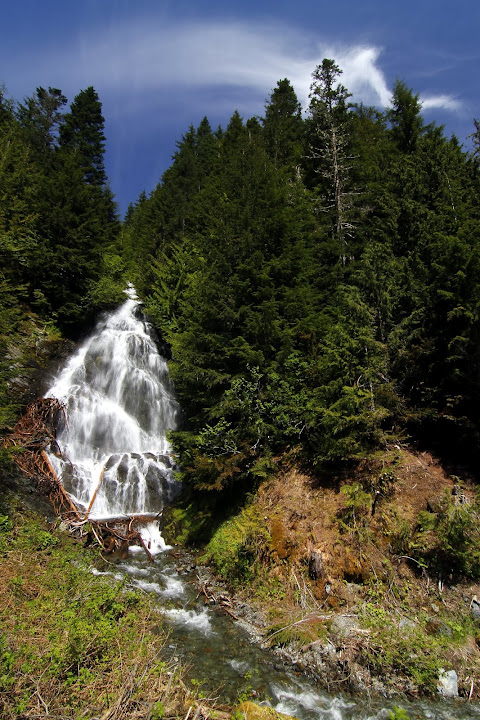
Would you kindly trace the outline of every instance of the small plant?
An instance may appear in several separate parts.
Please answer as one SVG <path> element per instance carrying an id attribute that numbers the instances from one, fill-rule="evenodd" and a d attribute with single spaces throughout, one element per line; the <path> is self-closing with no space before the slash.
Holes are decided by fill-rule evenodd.
<path id="1" fill-rule="evenodd" d="M 264 522 L 257 509 L 252 505 L 243 509 L 240 514 L 224 522 L 215 533 L 207 546 L 205 556 L 201 559 L 212 563 L 220 573 L 232 583 L 252 581 L 258 574 L 263 565 L 267 560 L 270 537 Z"/>
<path id="2" fill-rule="evenodd" d="M 154 703 L 154 704 L 151 710 L 150 715 L 151 720 L 162 720 L 165 714 L 165 708 L 162 702 L 159 700 Z"/>
<path id="3" fill-rule="evenodd" d="M 389 720 L 409 720 L 409 717 L 406 711 L 402 708 L 398 706 L 394 706 L 392 710 L 389 710 Z"/>
<path id="4" fill-rule="evenodd" d="M 345 523 L 355 525 L 356 520 L 364 516 L 370 511 L 371 505 L 371 497 L 369 493 L 365 492 L 359 482 L 352 485 L 345 485 L 341 488 L 341 492 L 346 496 L 346 512 L 344 516 Z"/>

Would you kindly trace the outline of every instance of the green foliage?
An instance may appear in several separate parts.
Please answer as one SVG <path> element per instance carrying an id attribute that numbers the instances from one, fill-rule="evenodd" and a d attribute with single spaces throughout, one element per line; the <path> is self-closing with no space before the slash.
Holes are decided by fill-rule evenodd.
<path id="1" fill-rule="evenodd" d="M 480 504 L 478 496 L 471 502 L 467 501 L 461 502 L 461 498 L 457 498 L 446 492 L 441 503 L 435 524 L 435 531 L 439 540 L 436 556 L 436 560 L 442 571 L 450 573 L 460 573 L 472 578 L 480 578 L 480 528 L 479 524 Z"/>
<path id="2" fill-rule="evenodd" d="M 395 552 L 410 556 L 418 563 L 418 567 L 423 568 L 442 577 L 456 577 L 460 575 L 475 579 L 480 578 L 480 535 L 478 519 L 480 507 L 478 494 L 471 500 L 461 493 L 454 495 L 446 490 L 436 511 L 420 511 L 417 517 L 416 526 L 412 528 L 407 522 L 397 527 L 391 542 Z"/>
<path id="3" fill-rule="evenodd" d="M 171 371 L 186 423 L 173 440 L 182 464 L 182 478 L 198 490 L 224 489 L 236 483 L 253 485 L 272 468 L 271 458 L 286 453 L 315 470 L 361 459 L 407 428 L 443 445 L 443 438 L 452 434 L 462 452 L 473 456 L 480 430 L 476 317 L 480 300 L 478 288 L 478 196 L 471 189 L 478 184 L 478 167 L 435 125 L 424 126 L 418 97 L 400 80 L 394 88 L 392 109 L 386 113 L 350 104 L 348 91 L 339 81 L 342 70 L 327 58 L 313 72 L 309 116 L 302 121 L 295 93 L 288 80 L 280 80 L 267 102 L 263 121 L 243 120 L 236 111 L 225 130 L 213 134 L 206 118 L 197 129 L 191 127 L 178 144 L 173 163 L 150 198 L 142 196 L 128 218 L 120 245 L 134 276 L 147 300 L 148 314 L 172 349 Z"/>
<path id="4" fill-rule="evenodd" d="M 0 517 L 0 539 L 8 533 L 8 556 L 2 559 L 0 626 L 0 716 L 6 720 L 17 718 L 19 714 L 30 715 L 37 711 L 37 696 L 41 696 L 51 715 L 69 717 L 91 716 L 93 706 L 97 715 L 104 715 L 118 702 L 129 716 L 137 712 L 140 703 L 150 708 L 152 718 L 183 716 L 186 692 L 184 684 L 179 682 L 176 664 L 162 656 L 166 638 L 159 624 L 158 612 L 145 594 L 125 588 L 126 581 L 119 582 L 108 575 L 92 575 L 91 564 L 99 560 L 64 533 L 53 535 L 39 518 L 24 512 Z M 128 698 L 124 694 L 126 678 L 131 678 L 132 684 Z M 38 694 L 31 693 L 33 682 Z"/>
<path id="5" fill-rule="evenodd" d="M 73 102 L 69 114 L 64 112 L 66 99 L 59 89 L 38 87 L 33 96 L 16 105 L 0 96 L 0 428 L 13 424 L 24 401 L 23 395 L 59 337 L 59 330 L 75 336 L 84 331 L 98 309 L 118 302 L 121 296 L 119 285 L 125 286 L 124 264 L 114 243 L 118 228 L 112 196 L 107 186 L 103 165 L 104 139 L 100 102 L 93 87 L 81 92 Z"/>
<path id="6" fill-rule="evenodd" d="M 261 572 L 268 561 L 268 549 L 270 538 L 263 519 L 255 507 L 251 505 L 243 508 L 239 514 L 224 522 L 216 531 L 206 548 L 204 560 L 211 563 L 222 576 L 234 585 L 242 582 L 251 581 Z"/>
<path id="7" fill-rule="evenodd" d="M 356 527 L 358 523 L 362 523 L 366 515 L 370 515 L 372 500 L 370 493 L 364 491 L 362 487 L 358 482 L 353 485 L 343 485 L 341 491 L 345 496 L 345 508 L 342 514 L 342 519 L 348 526 Z"/>
<path id="8" fill-rule="evenodd" d="M 159 700 L 154 703 L 150 713 L 151 720 L 161 720 L 165 715 L 165 708 L 162 702 Z"/>
<path id="9" fill-rule="evenodd" d="M 409 720 L 409 717 L 405 709 L 402 708 L 398 706 L 394 705 L 393 709 L 389 711 L 389 720 Z"/>
<path id="10" fill-rule="evenodd" d="M 362 658 L 375 674 L 379 674 L 388 683 L 388 679 L 399 673 L 411 679 L 422 691 L 431 693 L 435 692 L 440 668 L 442 655 L 448 642 L 445 637 L 428 635 L 422 628 L 416 628 L 407 634 L 399 633 L 396 625 L 397 619 L 388 613 L 383 606 L 379 606 L 372 603 L 365 603 L 362 614 L 362 619 L 366 627 L 371 630 L 369 643 L 361 648 Z"/>

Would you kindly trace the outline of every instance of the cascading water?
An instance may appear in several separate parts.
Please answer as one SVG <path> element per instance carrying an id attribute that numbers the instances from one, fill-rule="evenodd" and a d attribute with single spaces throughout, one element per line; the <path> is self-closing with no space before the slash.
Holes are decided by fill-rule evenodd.
<path id="1" fill-rule="evenodd" d="M 60 479 L 77 506 L 85 509 L 94 520 L 123 516 L 155 515 L 162 511 L 165 502 L 171 500 L 178 486 L 174 479 L 166 432 L 177 425 L 179 410 L 170 386 L 166 360 L 159 354 L 147 323 L 141 315 L 140 304 L 132 287 L 127 290 L 128 299 L 120 308 L 99 322 L 94 332 L 73 357 L 45 395 L 59 399 L 65 405 L 65 420 L 56 437 L 60 453 L 51 453 L 50 457 Z M 151 524 L 147 529 L 151 550 L 153 529 Z M 153 550 L 163 549 L 159 540 Z"/>
<path id="2" fill-rule="evenodd" d="M 158 352 L 134 291 L 131 287 L 126 302 L 116 311 L 100 321 L 94 332 L 67 364 L 46 395 L 63 401 L 65 408 L 65 421 L 57 434 L 58 452 L 51 451 L 50 458 L 60 479 L 76 504 L 93 518 L 104 519 L 135 515 L 156 515 L 178 490 L 173 474 L 166 433 L 177 426 L 179 410 L 170 386 L 166 361 Z M 222 697 L 234 701 L 245 682 L 258 698 L 285 712 L 307 720 L 383 720 L 390 715 L 385 702 L 347 698 L 339 693 L 334 697 L 318 690 L 307 678 L 286 668 L 273 656 L 252 643 L 240 624 L 201 605 L 196 591 L 179 577 L 174 556 L 166 552 L 156 524 L 152 522 L 141 530 L 152 554 L 161 553 L 153 567 L 142 553 L 117 564 L 114 572 L 108 569 L 105 573 L 121 578 L 127 575 L 132 585 L 161 598 L 166 618 L 170 623 L 170 646 L 173 653 L 193 667 L 193 675 L 213 691 L 222 686 Z M 410 720 L 465 718 L 477 717 L 478 710 L 472 706 L 454 707 L 450 704 L 416 703 L 407 705 Z"/>

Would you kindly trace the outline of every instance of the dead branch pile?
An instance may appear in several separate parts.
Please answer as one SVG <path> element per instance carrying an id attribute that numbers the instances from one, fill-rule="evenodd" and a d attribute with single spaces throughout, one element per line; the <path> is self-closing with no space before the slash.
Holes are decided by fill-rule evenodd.
<path id="1" fill-rule="evenodd" d="M 5 438 L 3 443 L 4 447 L 12 449 L 11 457 L 23 474 L 35 481 L 40 492 L 49 498 L 57 515 L 66 509 L 76 511 L 75 507 L 59 481 L 48 457 L 45 451 L 48 446 L 58 449 L 56 443 L 56 430 L 60 417 L 65 418 L 65 410 L 63 404 L 55 398 L 40 398 L 28 406 L 25 413 L 19 420 L 11 433 Z"/>
<path id="2" fill-rule="evenodd" d="M 97 542 L 105 553 L 117 551 L 126 556 L 130 545 L 141 545 L 152 563 L 153 557 L 140 532 L 141 525 L 151 521 L 152 517 L 136 516 L 129 516 L 107 521 L 89 520 L 89 514 L 103 477 L 102 472 L 91 502 L 86 512 L 76 506 L 64 488 L 55 471 L 46 451 L 48 447 L 60 455 L 60 450 L 56 441 L 56 433 L 60 420 L 66 422 L 65 409 L 62 403 L 54 398 L 41 398 L 31 403 L 12 431 L 3 441 L 3 447 L 11 449 L 11 458 L 24 475 L 34 480 L 40 493 L 48 498 L 54 509 L 56 515 L 60 516 L 71 532 L 86 539 L 86 544 Z M 62 455 L 62 459 L 68 463 L 68 459 Z"/>
<path id="3" fill-rule="evenodd" d="M 206 604 L 215 605 L 219 606 L 223 611 L 237 621 L 239 619 L 232 611 L 233 604 L 231 598 L 225 594 L 216 594 L 212 584 L 208 580 L 202 583 L 198 575 L 196 576 L 199 583 L 199 593 L 204 596 Z"/>

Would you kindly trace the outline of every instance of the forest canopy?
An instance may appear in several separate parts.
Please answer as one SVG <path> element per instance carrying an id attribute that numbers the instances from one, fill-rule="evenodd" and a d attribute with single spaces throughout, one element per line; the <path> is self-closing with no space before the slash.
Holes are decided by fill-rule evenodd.
<path id="1" fill-rule="evenodd" d="M 439 125 L 424 123 L 420 99 L 402 80 L 395 83 L 390 110 L 354 104 L 335 61 L 326 59 L 313 71 L 309 107 L 304 114 L 289 79 L 281 79 L 266 100 L 264 116 L 244 119 L 235 110 L 226 128 L 212 129 L 206 117 L 179 140 L 172 162 L 154 191 L 130 206 L 121 230 L 103 164 L 105 140 L 101 103 L 93 87 L 81 91 L 70 105 L 58 88 L 38 88 L 33 96 L 17 104 L 0 95 L 0 340 L 2 347 L 1 383 L 8 392 L 12 349 L 32 314 L 69 336 L 79 336 L 100 309 L 118 301 L 127 279 L 134 283 L 150 318 L 169 349 L 171 371 L 185 422 L 171 437 L 185 480 L 199 490 L 222 490 L 239 481 L 249 488 L 273 469 L 279 459 L 304 465 L 314 472 L 352 462 L 408 436 L 467 464 L 478 460 L 479 419 L 479 126 L 473 122 L 473 152 L 468 152 Z M 12 417 L 13 408 L 5 407 L 3 424 Z"/>
<path id="2" fill-rule="evenodd" d="M 20 104 L 8 99 L 4 90 L 0 88 L 0 394 L 0 426 L 13 422 L 22 403 L 14 391 L 19 382 L 18 374 L 27 376 L 21 382 L 29 382 L 29 366 L 35 363 L 40 344 L 61 332 L 66 337 L 77 337 L 89 327 L 96 313 L 105 303 L 105 277 L 112 274 L 107 263 L 109 253 L 116 257 L 114 248 L 120 227 L 112 194 L 108 188 L 103 159 L 105 138 L 101 104 L 93 86 L 81 91 L 66 111 L 67 99 L 58 88 L 39 88 Z M 109 302 L 116 300 L 109 292 Z M 122 262 L 118 256 L 116 263 L 121 266 Z"/>
<path id="3" fill-rule="evenodd" d="M 121 237 L 124 255 L 152 320 L 171 348 L 171 371 L 185 415 L 184 427 L 172 436 L 186 479 L 199 489 L 223 489 L 241 478 L 251 483 L 268 473 L 280 457 L 301 463 L 314 471 L 358 460 L 394 441 L 411 436 L 468 464 L 478 458 L 479 400 L 478 310 L 479 306 L 479 154 L 465 152 L 455 137 L 446 137 L 443 127 L 424 123 L 420 98 L 401 80 L 395 84 L 390 110 L 385 111 L 354 104 L 335 61 L 326 59 L 313 71 L 309 109 L 304 116 L 288 78 L 280 80 L 266 101 L 264 116 L 245 120 L 235 111 L 226 128 L 214 131 L 205 117 L 197 128 L 191 126 L 177 146 L 173 161 L 154 192 L 130 207 Z M 478 124 L 473 139 L 478 149 Z"/>

